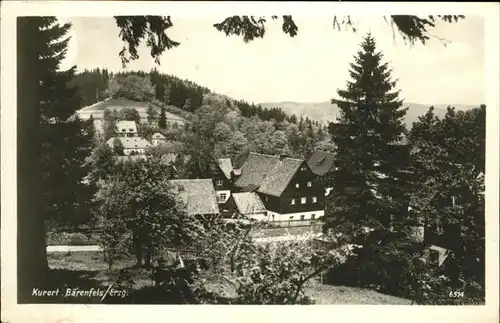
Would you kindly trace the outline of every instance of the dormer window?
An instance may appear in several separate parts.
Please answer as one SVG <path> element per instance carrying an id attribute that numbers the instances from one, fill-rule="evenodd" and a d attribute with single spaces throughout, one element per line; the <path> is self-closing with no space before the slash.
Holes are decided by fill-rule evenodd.
<path id="1" fill-rule="evenodd" d="M 295 186 L 295 188 L 299 188 L 300 187 L 299 183 L 296 183 Z"/>

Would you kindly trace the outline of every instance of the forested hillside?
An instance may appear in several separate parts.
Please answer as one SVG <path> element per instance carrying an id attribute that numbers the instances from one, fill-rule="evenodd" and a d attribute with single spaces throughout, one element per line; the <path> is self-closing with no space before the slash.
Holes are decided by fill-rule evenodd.
<path id="1" fill-rule="evenodd" d="M 194 122 L 192 129 L 160 129 L 168 139 L 184 142 L 184 147 L 197 147 L 196 142 L 186 146 L 188 140 L 196 140 L 193 136 L 201 132 L 206 134 L 203 140 L 209 139 L 210 155 L 221 157 L 231 157 L 238 161 L 242 160 L 250 150 L 268 154 L 288 154 L 295 157 L 308 157 L 314 149 L 333 150 L 331 143 L 326 137 L 327 127 L 309 119 L 287 114 L 279 108 L 266 108 L 242 100 L 238 101 L 223 95 L 217 94 L 204 87 L 187 80 L 182 80 L 174 76 L 162 74 L 155 70 L 148 73 L 142 72 L 131 72 L 114 74 L 106 70 L 95 69 L 90 71 L 85 71 L 75 76 L 72 82 L 79 89 L 84 105 L 89 105 L 108 97 L 150 102 L 162 109 L 181 116 Z M 157 130 L 142 126 L 141 133 L 147 138 Z M 153 116 L 161 111 L 149 111 Z"/>

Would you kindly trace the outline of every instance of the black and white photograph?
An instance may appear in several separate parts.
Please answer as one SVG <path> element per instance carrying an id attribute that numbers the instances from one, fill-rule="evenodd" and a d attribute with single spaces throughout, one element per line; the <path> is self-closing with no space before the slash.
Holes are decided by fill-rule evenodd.
<path id="1" fill-rule="evenodd" d="M 238 11 L 236 2 L 225 3 L 236 10 L 216 11 L 209 1 L 197 4 L 206 12 L 174 14 L 174 2 L 135 4 L 152 8 L 147 15 L 119 9 L 128 5 L 114 0 L 101 13 L 97 3 L 94 9 L 39 14 L 5 14 L 4 9 L 16 5 L 2 5 L 2 41 L 11 42 L 14 62 L 7 64 L 2 43 L 2 74 L 8 64 L 10 76 L 2 76 L 2 304 L 8 296 L 10 304 L 161 305 L 219 305 L 220 310 L 232 305 L 382 305 L 468 307 L 478 308 L 477 323 L 498 321 L 498 287 L 488 276 L 498 274 L 498 103 L 490 100 L 489 87 L 498 89 L 498 70 L 493 70 L 495 85 L 488 82 L 487 51 L 492 45 L 498 54 L 498 39 L 487 38 L 488 11 L 500 10 L 497 3 L 479 5 L 476 12 L 397 13 L 320 10 L 313 15 L 294 10 Z M 15 322 L 12 311 L 2 308 L 2 321 Z M 4 104 L 7 93 L 15 105 Z M 3 20 L 10 21 L 8 37 Z"/>

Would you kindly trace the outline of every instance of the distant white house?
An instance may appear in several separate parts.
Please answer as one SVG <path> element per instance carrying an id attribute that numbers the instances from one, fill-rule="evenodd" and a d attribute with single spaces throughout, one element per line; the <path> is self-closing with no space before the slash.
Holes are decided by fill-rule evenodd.
<path id="1" fill-rule="evenodd" d="M 157 132 L 152 135 L 152 142 L 153 146 L 157 146 L 166 140 L 166 137 L 161 134 Z"/>
<path id="2" fill-rule="evenodd" d="M 151 143 L 145 139 L 140 137 L 111 137 L 106 143 L 113 149 L 115 139 L 118 139 L 121 143 L 123 147 L 123 152 L 125 156 L 133 154 L 137 155 L 141 155 L 145 153 L 146 149 L 152 147 Z"/>
<path id="3" fill-rule="evenodd" d="M 137 131 L 137 126 L 135 122 L 136 121 L 118 121 L 116 124 L 116 135 L 120 137 L 133 137 L 137 136 L 138 132 Z"/>

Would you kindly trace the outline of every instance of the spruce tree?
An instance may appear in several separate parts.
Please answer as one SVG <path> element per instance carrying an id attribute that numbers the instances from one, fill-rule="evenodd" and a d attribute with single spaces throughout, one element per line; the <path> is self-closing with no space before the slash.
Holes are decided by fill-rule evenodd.
<path id="1" fill-rule="evenodd" d="M 76 226 L 90 219 L 89 202 L 93 194 L 92 189 L 84 180 L 90 171 L 86 162 L 91 153 L 94 133 L 92 127 L 80 119 L 75 113 L 81 106 L 82 99 L 77 88 L 70 83 L 75 74 L 75 66 L 66 71 L 59 71 L 58 64 L 63 59 L 69 39 L 66 35 L 70 27 L 69 23 L 60 27 L 54 19 L 46 30 L 52 32 L 47 36 L 52 40 L 50 44 L 56 48 L 57 56 L 50 56 L 50 51 L 55 49 L 46 48 L 45 59 L 47 69 L 41 74 L 40 107 L 42 119 L 42 143 L 41 152 L 43 157 L 42 162 L 42 175 L 45 218 L 56 222 L 57 225 L 67 225 Z"/>
<path id="2" fill-rule="evenodd" d="M 409 147 L 401 144 L 406 131 L 403 119 L 408 109 L 402 108 L 403 103 L 398 97 L 399 91 L 395 90 L 396 82 L 392 80 L 388 64 L 382 62 L 383 54 L 376 50 L 375 40 L 369 33 L 362 42 L 361 48 L 350 67 L 351 80 L 347 82 L 346 90 L 337 90 L 340 99 L 332 99 L 332 104 L 337 104 L 340 109 L 340 116 L 335 124 L 331 123 L 329 127 L 337 150 L 337 155 L 334 165 L 335 169 L 330 176 L 334 188 L 327 201 L 325 216 L 325 229 L 331 228 L 334 232 L 342 235 L 339 239 L 344 242 L 358 245 L 366 250 L 373 246 L 391 242 L 398 236 L 406 237 L 404 232 L 408 227 L 410 220 L 408 216 L 408 168 Z"/>
<path id="3" fill-rule="evenodd" d="M 71 24 L 58 25 L 56 17 L 27 17 L 18 19 L 18 107 L 18 209 L 18 269 L 20 276 L 18 290 L 19 302 L 26 302 L 34 287 L 41 287 L 48 269 L 45 238 L 45 222 L 48 217 L 63 213 L 63 209 L 83 207 L 81 197 L 88 196 L 82 183 L 85 172 L 85 156 L 90 152 L 91 136 L 85 129 L 84 124 L 77 118 L 70 118 L 81 106 L 78 91 L 69 84 L 75 73 L 75 68 L 65 71 L 60 71 L 59 66 L 65 56 L 69 40 L 68 33 Z"/>
<path id="4" fill-rule="evenodd" d="M 158 127 L 161 129 L 166 129 L 167 124 L 166 119 L 166 115 L 164 107 L 163 109 L 162 107 L 160 117 L 158 123 Z"/>

